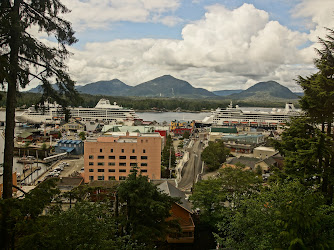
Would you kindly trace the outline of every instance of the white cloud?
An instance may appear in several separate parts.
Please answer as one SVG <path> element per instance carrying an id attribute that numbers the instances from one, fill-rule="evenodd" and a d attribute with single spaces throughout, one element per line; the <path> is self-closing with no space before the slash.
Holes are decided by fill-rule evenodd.
<path id="1" fill-rule="evenodd" d="M 161 14 L 176 10 L 180 5 L 180 0 L 103 0 L 88 0 L 84 1 L 76 0 L 63 0 L 63 2 L 72 12 L 66 15 L 66 18 L 73 23 L 75 30 L 80 31 L 89 28 L 108 28 L 111 23 L 119 21 L 142 22 L 146 22 L 153 21 L 151 16 L 157 15 L 162 17 L 162 23 L 164 18 Z"/>
<path id="2" fill-rule="evenodd" d="M 299 17 L 303 17 L 311 20 L 306 24 L 308 27 L 311 27 L 309 39 L 313 42 L 318 42 L 317 37 L 324 37 L 327 33 L 324 27 L 330 28 L 334 28 L 334 5 L 333 0 L 316 0 L 318 1 L 310 0 L 302 0 L 302 2 L 296 7 L 294 16 Z"/>
<path id="3" fill-rule="evenodd" d="M 79 84 L 83 84 L 100 80 L 106 80 L 117 78 L 130 85 L 135 85 L 165 74 L 169 74 L 188 81 L 196 87 L 202 87 L 210 90 L 229 89 L 243 89 L 261 81 L 274 80 L 294 90 L 299 90 L 294 81 L 298 75 L 307 76 L 314 72 L 313 61 L 315 54 L 312 46 L 300 49 L 310 38 L 310 34 L 290 30 L 276 21 L 271 21 L 267 12 L 260 10 L 249 4 L 245 4 L 231 11 L 220 5 L 209 6 L 205 15 L 202 19 L 188 24 L 182 29 L 182 40 L 160 39 L 119 40 L 103 43 L 88 43 L 80 50 L 71 48 L 74 54 L 69 60 L 68 64 L 72 76 Z M 312 12 L 310 5 L 311 1 L 304 1 L 304 5 L 298 5 L 298 15 L 310 16 L 315 24 L 311 36 L 316 32 L 318 26 L 329 26 L 322 23 L 331 18 L 320 17 L 325 14 L 333 18 L 333 13 L 319 10 Z M 160 18 L 160 13 L 167 10 L 164 6 L 165 0 L 158 1 L 134 1 L 141 3 L 141 11 L 148 11 L 144 14 L 132 15 L 133 20 L 138 20 L 150 18 L 156 16 Z M 102 25 L 106 17 L 100 16 L 94 24 Z M 172 9 L 176 8 L 179 1 L 169 0 L 175 5 L 168 5 Z M 105 7 L 109 1 L 103 0 L 97 9 Z M 127 8 L 121 2 L 117 2 L 116 9 Z M 329 9 L 327 5 L 318 5 L 318 9 Z M 150 16 L 152 11 L 157 12 Z"/>

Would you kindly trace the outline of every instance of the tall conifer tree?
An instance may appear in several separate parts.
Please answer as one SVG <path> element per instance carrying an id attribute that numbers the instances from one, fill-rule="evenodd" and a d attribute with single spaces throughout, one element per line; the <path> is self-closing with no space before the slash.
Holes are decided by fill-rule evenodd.
<path id="1" fill-rule="evenodd" d="M 6 115 L 5 142 L 3 192 L 3 198 L 8 198 L 12 197 L 12 178 L 15 120 L 15 110 L 17 103 L 17 95 L 20 87 L 24 88 L 33 79 L 38 79 L 42 84 L 43 93 L 40 102 L 41 104 L 50 98 L 65 107 L 69 100 L 72 101 L 77 99 L 77 93 L 74 88 L 74 83 L 66 71 L 65 60 L 70 54 L 65 45 L 71 45 L 77 41 L 75 37 L 70 23 L 59 16 L 70 11 L 58 0 L 0 0 L 0 82 L 2 86 L 7 86 Z M 56 47 L 51 47 L 38 40 L 30 31 L 35 27 L 50 36 L 54 36 L 58 43 Z M 59 90 L 55 91 L 51 85 L 51 81 L 57 84 Z"/>

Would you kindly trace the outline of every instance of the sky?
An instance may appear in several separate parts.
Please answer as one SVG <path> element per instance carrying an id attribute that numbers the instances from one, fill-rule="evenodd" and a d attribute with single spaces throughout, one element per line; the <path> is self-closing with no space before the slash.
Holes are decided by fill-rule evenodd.
<path id="1" fill-rule="evenodd" d="M 104 80 L 118 79 L 129 85 L 134 86 L 166 74 L 187 81 L 194 86 L 210 90 L 245 89 L 261 81 L 274 80 L 294 91 L 301 91 L 295 80 L 300 75 L 304 77 L 316 72 L 312 61 L 316 57 L 315 48 L 319 48 L 318 37 L 324 38 L 327 34 L 325 28 L 334 28 L 334 0 L 328 0 L 205 0 L 61 0 L 72 11 L 63 17 L 72 23 L 78 42 L 68 49 L 74 54 L 67 61 L 69 73 L 78 85 Z M 32 29 L 32 34 L 51 45 L 52 39 Z M 33 82 L 29 87 L 34 87 L 39 83 Z"/>

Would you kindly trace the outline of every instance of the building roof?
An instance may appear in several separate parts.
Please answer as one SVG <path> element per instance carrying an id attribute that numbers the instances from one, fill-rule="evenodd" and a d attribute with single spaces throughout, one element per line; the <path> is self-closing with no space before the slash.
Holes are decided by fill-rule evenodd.
<path id="1" fill-rule="evenodd" d="M 82 140 L 59 140 L 58 143 L 59 145 L 59 143 L 70 144 L 79 144 L 83 142 Z"/>
<path id="2" fill-rule="evenodd" d="M 88 183 L 88 185 L 92 187 L 110 188 L 116 187 L 120 182 L 121 181 L 111 180 L 105 181 L 99 180 L 95 180 Z"/>
<path id="3" fill-rule="evenodd" d="M 131 126 L 113 125 L 105 125 L 102 130 L 102 132 L 132 132 L 147 133 L 154 132 L 154 127 L 152 126 Z"/>
<path id="4" fill-rule="evenodd" d="M 260 147 L 256 147 L 254 150 L 268 151 L 275 152 L 276 151 L 273 147 L 269 147 L 259 146 Z"/>
<path id="5" fill-rule="evenodd" d="M 185 193 L 180 190 L 168 182 L 166 181 L 157 186 L 157 188 L 161 190 L 164 194 L 165 193 L 174 198 L 180 198 L 180 201 L 177 202 L 180 206 L 192 213 L 192 210 L 190 202 L 187 199 L 186 201 L 186 197 Z"/>
<path id="6" fill-rule="evenodd" d="M 239 156 L 241 157 L 236 157 L 231 160 L 232 161 L 228 162 L 228 164 L 232 164 L 235 165 L 239 163 L 249 167 L 252 169 L 254 169 L 257 162 L 259 162 L 259 159 L 257 158 L 251 157 Z"/>
<path id="7" fill-rule="evenodd" d="M 74 149 L 75 148 L 65 147 L 60 147 L 60 150 L 64 150 L 69 153 L 73 151 Z"/>
<path id="8" fill-rule="evenodd" d="M 69 186 L 74 187 L 78 186 L 83 183 L 83 177 L 61 177 L 57 183 L 57 185 L 59 188 L 62 187 L 67 186 L 65 187 Z"/>
<path id="9" fill-rule="evenodd" d="M 276 161 L 273 157 L 269 157 L 263 160 L 263 162 L 264 162 L 269 166 L 273 165 L 277 162 Z"/>
<path id="10" fill-rule="evenodd" d="M 211 131 L 210 132 L 226 133 L 236 133 L 234 134 L 238 133 L 237 128 L 235 127 L 211 127 Z"/>
<path id="11" fill-rule="evenodd" d="M 33 135 L 33 133 L 25 131 L 26 132 L 22 132 L 18 137 L 22 138 L 26 138 L 32 135 Z"/>

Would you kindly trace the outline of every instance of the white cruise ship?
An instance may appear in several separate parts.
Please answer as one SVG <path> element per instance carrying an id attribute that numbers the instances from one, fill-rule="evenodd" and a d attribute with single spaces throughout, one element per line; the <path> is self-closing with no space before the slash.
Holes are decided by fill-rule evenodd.
<path id="1" fill-rule="evenodd" d="M 108 99 L 101 99 L 94 108 L 85 108 L 81 107 L 75 108 L 69 108 L 70 112 L 72 118 L 76 118 L 85 122 L 88 121 L 113 122 L 122 122 L 126 120 L 133 120 L 138 118 L 138 115 L 135 114 L 134 110 L 124 108 L 118 105 L 114 101 L 113 106 Z M 16 116 L 16 120 L 20 122 L 35 123 L 40 123 L 55 124 L 60 123 L 60 121 L 64 119 L 64 114 L 63 114 L 61 106 L 56 103 L 46 103 L 44 110 L 40 109 L 38 110 L 33 106 L 29 108 L 21 114 Z"/>
<path id="2" fill-rule="evenodd" d="M 301 112 L 295 108 L 292 103 L 287 103 L 284 109 L 280 109 L 272 108 L 271 112 L 257 111 L 242 111 L 237 104 L 234 108 L 231 101 L 231 103 L 228 107 L 224 109 L 218 108 L 209 116 L 203 119 L 202 123 L 206 124 L 219 125 L 232 125 L 243 124 L 247 126 L 275 127 L 280 125 L 284 125 L 293 117 L 300 116 Z"/>

